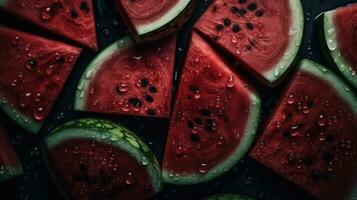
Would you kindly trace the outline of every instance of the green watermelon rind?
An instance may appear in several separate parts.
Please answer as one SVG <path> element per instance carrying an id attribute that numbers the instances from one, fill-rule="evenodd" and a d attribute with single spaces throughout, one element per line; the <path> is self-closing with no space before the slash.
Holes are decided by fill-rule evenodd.
<path id="1" fill-rule="evenodd" d="M 140 164 L 144 162 L 148 164 L 143 165 L 147 171 L 151 179 L 151 182 L 155 192 L 160 192 L 163 186 L 162 182 L 160 166 L 156 158 L 150 149 L 141 139 L 128 129 L 120 125 L 110 121 L 101 119 L 79 119 L 77 120 L 71 121 L 53 130 L 45 139 L 45 143 L 48 150 L 51 151 L 51 149 L 65 141 L 73 139 L 86 139 L 93 140 L 116 147 L 130 154 Z"/>
<path id="2" fill-rule="evenodd" d="M 20 164 L 18 166 L 14 166 L 8 167 L 4 166 L 0 166 L 0 183 L 5 181 L 13 177 L 18 176 L 22 174 L 23 174 L 23 170 Z"/>
<path id="3" fill-rule="evenodd" d="M 340 97 L 344 99 L 346 103 L 350 106 L 354 113 L 357 113 L 357 96 L 354 94 L 349 86 L 335 74 L 330 70 L 319 64 L 313 61 L 307 59 L 303 59 L 300 63 L 300 70 L 307 73 L 311 74 L 321 79 L 329 84 L 337 93 Z"/>
<path id="4" fill-rule="evenodd" d="M 0 96 L 0 106 L 7 115 L 19 125 L 23 128 L 35 134 L 39 131 L 42 125 L 43 124 L 39 122 L 32 118 L 30 118 L 24 115 L 15 108 L 12 106 L 10 104 L 7 100 L 6 98 Z"/>
<path id="5" fill-rule="evenodd" d="M 227 193 L 228 194 L 218 194 L 204 198 L 204 200 L 253 200 L 253 199 L 246 197 L 240 195 Z"/>
<path id="6" fill-rule="evenodd" d="M 129 35 L 118 40 L 109 46 L 93 59 L 84 72 L 80 80 L 76 91 L 74 103 L 74 109 L 80 111 L 85 111 L 86 96 L 89 92 L 88 93 L 88 88 L 92 80 L 92 78 L 94 78 L 96 73 L 100 70 L 104 63 L 109 59 L 110 59 L 113 54 L 118 53 L 134 44 L 134 40 Z"/>
<path id="7" fill-rule="evenodd" d="M 0 0 L 0 5 L 2 8 L 5 4 L 6 6 L 7 1 L 8 0 Z"/>
<path id="8" fill-rule="evenodd" d="M 333 20 L 336 13 L 336 10 L 330 10 L 332 11 L 325 12 L 323 15 L 323 27 L 322 29 L 323 33 L 324 45 L 323 45 L 325 50 L 332 59 L 335 64 L 338 68 L 339 70 L 347 79 L 353 86 L 357 88 L 357 72 L 352 72 L 352 69 L 353 70 L 351 66 L 342 55 L 343 55 L 340 49 L 339 48 L 339 43 L 338 43 L 336 30 L 337 28 Z M 330 43 L 334 43 L 333 45 L 337 44 L 336 45 L 336 48 L 332 47 L 328 47 L 332 45 Z"/>
<path id="9" fill-rule="evenodd" d="M 296 59 L 298 52 L 300 48 L 303 36 L 304 28 L 304 18 L 303 9 L 300 0 L 289 0 L 291 11 L 292 17 L 291 15 L 292 24 L 289 31 L 290 39 L 289 45 L 283 56 L 277 64 L 270 70 L 264 73 L 265 80 L 268 80 L 271 85 L 276 85 L 281 76 L 285 74 L 291 67 Z"/>
<path id="10" fill-rule="evenodd" d="M 218 165 L 214 168 L 203 174 L 202 173 L 192 174 L 174 174 L 167 170 L 163 169 L 162 174 L 163 172 L 163 178 L 164 182 L 172 184 L 184 185 L 193 184 L 204 182 L 211 180 L 221 175 L 231 169 L 248 151 L 255 137 L 258 125 L 260 114 L 261 102 L 259 96 L 255 92 L 251 91 L 250 100 L 251 104 L 247 124 L 242 138 L 240 144 L 238 144 L 236 150 L 224 161 Z"/>

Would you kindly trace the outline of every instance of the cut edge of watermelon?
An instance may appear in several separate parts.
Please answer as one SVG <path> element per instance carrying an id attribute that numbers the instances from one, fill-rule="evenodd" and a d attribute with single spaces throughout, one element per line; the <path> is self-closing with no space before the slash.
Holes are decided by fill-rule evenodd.
<path id="1" fill-rule="evenodd" d="M 79 120 L 71 121 L 56 129 L 49 135 L 44 140 L 47 148 L 50 152 L 51 149 L 65 141 L 73 139 L 88 139 L 92 140 L 116 147 L 128 153 L 136 159 L 139 164 L 149 160 L 145 166 L 145 168 L 150 176 L 152 185 L 155 191 L 156 192 L 160 192 L 163 187 L 160 167 L 159 169 L 159 164 L 154 155 L 146 144 L 130 130 L 116 124 L 110 121 L 98 119 L 81 119 Z"/>
<path id="2" fill-rule="evenodd" d="M 354 113 L 357 113 L 357 97 L 352 91 L 347 84 L 331 71 L 323 66 L 313 61 L 307 59 L 303 59 L 300 63 L 300 67 L 301 71 L 311 74 L 325 81 L 335 90 L 337 94 L 343 98 L 346 102 L 350 106 Z"/>
<path id="3" fill-rule="evenodd" d="M 131 36 L 126 36 L 118 40 L 109 46 L 96 56 L 87 67 L 82 76 L 79 82 L 75 96 L 74 105 L 74 109 L 80 111 L 81 111 L 85 110 L 85 106 L 86 96 L 88 92 L 88 88 L 90 84 L 92 79 L 99 70 L 103 63 L 105 63 L 109 56 L 110 57 L 113 53 L 117 53 L 131 46 L 134 42 L 134 41 Z"/>
<path id="4" fill-rule="evenodd" d="M 5 98 L 2 98 L 2 100 L 0 100 L 0 106 L 7 115 L 20 126 L 23 128 L 24 128 L 32 133 L 37 134 L 40 129 L 42 125 L 42 123 L 35 120 L 35 119 L 28 117 L 24 115 L 9 104 Z"/>
<path id="5" fill-rule="evenodd" d="M 255 137 L 258 125 L 258 121 L 260 114 L 261 100 L 257 93 L 251 90 L 250 99 L 251 104 L 248 118 L 247 125 L 244 132 L 244 137 L 241 138 L 241 142 L 237 146 L 236 150 L 224 161 L 204 174 L 189 174 L 176 176 L 172 176 L 172 172 L 164 169 L 162 170 L 163 178 L 164 182 L 172 184 L 185 185 L 190 184 L 194 184 L 211 180 L 215 178 L 229 170 L 247 153 Z"/>
<path id="6" fill-rule="evenodd" d="M 192 1 L 196 1 L 194 0 L 180 0 L 176 5 L 171 8 L 170 9 L 167 13 L 160 17 L 159 19 L 147 24 L 139 25 L 135 26 L 136 31 L 139 37 L 139 38 L 143 36 L 151 33 L 155 31 L 160 29 L 168 24 L 172 21 L 184 11 L 185 11 L 187 7 L 191 4 Z"/>
<path id="7" fill-rule="evenodd" d="M 291 15 L 292 24 L 289 31 L 290 39 L 289 45 L 285 51 L 283 56 L 277 64 L 270 70 L 264 73 L 265 79 L 273 86 L 279 83 L 278 79 L 283 75 L 290 69 L 296 58 L 298 52 L 300 48 L 304 30 L 304 17 L 302 5 L 300 0 L 289 0 L 292 16 Z"/>
<path id="8" fill-rule="evenodd" d="M 23 174 L 23 170 L 21 165 L 19 164 L 18 166 L 6 167 L 6 169 L 0 169 L 0 170 L 4 174 L 0 175 L 0 183 L 5 181 L 13 177 L 18 176 L 22 174 Z"/>
<path id="9" fill-rule="evenodd" d="M 339 48 L 337 37 L 336 29 L 337 29 L 335 24 L 333 20 L 334 16 L 335 16 L 336 10 L 330 10 L 332 11 L 325 12 L 323 16 L 323 31 L 324 35 L 323 38 L 327 48 L 326 49 L 341 73 L 350 81 L 353 86 L 357 88 L 357 75 L 353 76 L 349 68 L 351 68 L 350 64 L 346 61 L 341 52 Z"/>

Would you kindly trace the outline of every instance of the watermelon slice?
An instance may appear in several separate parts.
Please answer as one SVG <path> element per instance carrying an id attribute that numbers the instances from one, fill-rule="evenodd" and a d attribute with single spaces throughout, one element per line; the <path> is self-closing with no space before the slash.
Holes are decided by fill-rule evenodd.
<path id="1" fill-rule="evenodd" d="M 165 182 L 176 184 L 193 184 L 210 180 L 218 176 L 227 171 L 241 159 L 248 149 L 254 138 L 257 125 L 259 120 L 260 104 L 260 99 L 248 85 L 228 67 L 207 43 L 197 34 L 193 33 L 186 60 L 184 65 L 168 136 L 165 149 L 163 163 L 163 177 Z"/>
<path id="2" fill-rule="evenodd" d="M 245 197 L 239 195 L 233 194 L 216 194 L 218 195 L 214 195 L 206 198 L 203 200 L 252 200 L 251 198 Z"/>
<path id="3" fill-rule="evenodd" d="M 22 168 L 15 151 L 11 145 L 9 143 L 7 136 L 7 132 L 4 126 L 3 122 L 0 122 L 0 182 L 6 181 L 12 177 L 20 175 L 23 173 Z"/>
<path id="4" fill-rule="evenodd" d="M 147 45 L 137 45 L 129 35 L 112 44 L 93 60 L 84 73 L 78 87 L 75 100 L 75 109 L 79 110 L 104 113 L 113 113 L 144 116 L 169 117 L 171 100 L 176 40 L 174 37 Z"/>
<path id="5" fill-rule="evenodd" d="M 66 80 L 81 50 L 77 48 L 58 42 L 49 40 L 8 28 L 0 27 L 0 57 L 3 59 L 0 59 L 0 107 L 15 121 L 21 126 L 27 130 L 36 133 L 40 128 L 42 123 L 48 115 Z"/>
<path id="6" fill-rule="evenodd" d="M 292 64 L 297 54 L 302 39 L 304 22 L 302 9 L 300 0 L 284 0 L 268 1 L 264 0 L 258 1 L 246 0 L 242 1 L 232 0 L 214 0 L 213 2 L 196 24 L 195 29 L 216 44 L 223 50 L 229 54 L 245 68 L 264 82 L 269 85 L 276 85 L 280 77 L 282 77 Z"/>
<path id="7" fill-rule="evenodd" d="M 123 200 L 138 199 L 146 199 L 162 189 L 162 185 L 161 172 L 157 160 L 145 143 L 129 130 L 122 126 L 105 120 L 95 119 L 81 119 L 66 123 L 53 131 L 50 135 L 45 138 L 46 148 L 49 152 L 45 158 L 47 166 L 59 188 L 67 199 L 77 200 L 102 199 L 119 199 Z"/>
<path id="8" fill-rule="evenodd" d="M 93 10 L 92 0 L 20 0 L 0 0 L 0 8 L 18 17 L 34 24 L 52 32 L 66 37 L 92 49 L 97 51 L 97 46 L 95 24 Z"/>
<path id="9" fill-rule="evenodd" d="M 344 7 L 339 8 L 331 11 L 325 12 L 323 16 L 323 29 L 324 37 L 321 37 L 324 39 L 326 50 L 330 58 L 332 57 L 333 61 L 337 65 L 339 69 L 350 82 L 353 86 L 357 88 L 357 4 L 351 4 L 351 5 Z"/>
<path id="10" fill-rule="evenodd" d="M 136 1 L 128 0 L 115 0 L 118 6 L 121 15 L 137 42 L 147 42 L 156 40 L 164 37 L 173 33 L 178 29 L 190 18 L 195 5 L 197 0 L 134 0 Z"/>
<path id="11" fill-rule="evenodd" d="M 266 125 L 262 128 L 263 132 L 250 154 L 254 158 L 287 179 L 293 182 L 320 199 L 346 199 L 357 179 L 356 173 L 357 165 L 357 97 L 350 90 L 345 83 L 330 71 L 316 63 L 308 60 L 303 60 L 300 65 L 298 73 L 291 81 L 278 104 L 267 121 Z"/>

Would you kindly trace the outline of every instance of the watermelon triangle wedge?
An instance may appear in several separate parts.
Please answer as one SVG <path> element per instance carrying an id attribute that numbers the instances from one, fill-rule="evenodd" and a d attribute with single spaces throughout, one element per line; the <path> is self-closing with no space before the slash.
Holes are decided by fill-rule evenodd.
<path id="1" fill-rule="evenodd" d="M 97 51 L 97 45 L 95 25 L 93 10 L 92 0 L 74 0 L 68 1 L 46 0 L 0 0 L 0 9 L 2 9 L 13 15 L 25 20 L 56 34 L 61 35 L 92 49 L 92 50 Z"/>
<path id="2" fill-rule="evenodd" d="M 4 27 L 0 27 L 0 48 L 7 50 L 0 52 L 1 59 L 0 64 L 0 107 L 18 124 L 30 132 L 37 133 L 50 111 L 57 98 L 81 51 L 81 49 L 62 43 L 46 39 L 33 35 Z"/>

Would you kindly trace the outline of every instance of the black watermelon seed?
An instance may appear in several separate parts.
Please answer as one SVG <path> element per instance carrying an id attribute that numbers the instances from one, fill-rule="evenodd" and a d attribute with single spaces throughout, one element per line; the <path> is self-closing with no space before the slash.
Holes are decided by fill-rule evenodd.
<path id="1" fill-rule="evenodd" d="M 231 20 L 227 18 L 226 18 L 222 21 L 224 21 L 224 26 L 227 26 L 225 27 L 230 26 L 231 22 Z"/>
<path id="2" fill-rule="evenodd" d="M 37 64 L 36 60 L 32 59 L 30 59 L 27 63 L 27 65 L 31 67 L 32 68 L 36 67 L 37 65 Z"/>
<path id="3" fill-rule="evenodd" d="M 244 9 L 239 9 L 239 11 L 238 12 L 240 16 L 243 16 L 248 12 Z"/>
<path id="4" fill-rule="evenodd" d="M 243 4 L 247 2 L 247 0 L 239 0 L 238 2 L 241 4 Z"/>
<path id="5" fill-rule="evenodd" d="M 333 159 L 333 158 L 332 154 L 328 152 L 324 152 L 322 156 L 322 160 L 323 159 L 325 163 L 328 163 L 332 161 Z"/>
<path id="6" fill-rule="evenodd" d="M 154 100 L 152 96 L 148 95 L 146 95 L 145 98 L 147 102 L 152 103 Z"/>
<path id="7" fill-rule="evenodd" d="M 251 51 L 252 50 L 252 46 L 251 45 L 247 45 L 246 47 L 248 51 Z"/>
<path id="8" fill-rule="evenodd" d="M 303 160 L 304 165 L 307 166 L 311 166 L 313 164 L 313 160 L 309 157 L 305 157 Z"/>
<path id="9" fill-rule="evenodd" d="M 199 87 L 196 85 L 191 85 L 190 84 L 189 89 L 192 93 L 195 93 L 199 91 Z"/>
<path id="10" fill-rule="evenodd" d="M 157 93 L 157 88 L 153 86 L 152 85 L 149 89 L 150 92 L 153 93 Z"/>
<path id="11" fill-rule="evenodd" d="M 255 16 L 260 17 L 264 15 L 264 11 L 262 10 L 258 10 L 255 12 Z"/>
<path id="12" fill-rule="evenodd" d="M 240 9 L 238 7 L 234 6 L 232 6 L 231 9 L 230 9 L 233 14 L 237 14 L 238 13 Z"/>
<path id="13" fill-rule="evenodd" d="M 216 12 L 218 8 L 216 7 L 218 6 L 214 6 L 212 10 L 214 12 Z"/>
<path id="14" fill-rule="evenodd" d="M 136 98 L 130 98 L 128 102 L 130 102 L 128 103 L 136 107 L 140 107 L 142 104 L 140 100 Z"/>
<path id="15" fill-rule="evenodd" d="M 256 3 L 250 3 L 247 7 L 248 10 L 252 11 L 256 10 L 257 6 Z"/>
<path id="16" fill-rule="evenodd" d="M 213 113 L 211 111 L 207 109 L 203 109 L 201 112 L 202 115 L 207 116 L 209 116 Z"/>
<path id="17" fill-rule="evenodd" d="M 156 114 L 155 110 L 151 109 L 148 109 L 147 112 L 148 115 L 152 116 L 156 115 Z"/>
<path id="18" fill-rule="evenodd" d="M 236 33 L 240 31 L 240 26 L 238 24 L 234 24 L 232 28 L 232 31 Z"/>
<path id="19" fill-rule="evenodd" d="M 213 36 L 213 40 L 216 41 L 218 40 L 218 36 Z"/>
<path id="20" fill-rule="evenodd" d="M 246 27 L 250 30 L 251 30 L 255 27 L 254 26 L 253 24 L 248 22 L 247 24 L 246 22 Z"/>
<path id="21" fill-rule="evenodd" d="M 196 134 L 191 134 L 191 141 L 194 142 L 199 142 L 200 141 L 200 137 Z"/>
<path id="22" fill-rule="evenodd" d="M 223 30 L 224 28 L 225 27 L 221 24 L 217 24 L 215 28 L 217 32 L 218 31 L 219 32 Z"/>
<path id="23" fill-rule="evenodd" d="M 199 125 L 203 124 L 202 123 L 202 119 L 198 117 L 195 118 L 195 123 Z"/>
<path id="24" fill-rule="evenodd" d="M 147 78 L 143 78 L 140 82 L 141 87 L 145 87 L 149 84 L 149 80 Z"/>
<path id="25" fill-rule="evenodd" d="M 65 59 L 62 55 L 58 60 L 57 58 L 57 63 L 62 64 L 64 64 L 65 60 Z"/>
<path id="26" fill-rule="evenodd" d="M 76 10 L 72 10 L 70 13 L 72 18 L 77 18 L 78 16 L 78 12 Z"/>
<path id="27" fill-rule="evenodd" d="M 194 125 L 192 121 L 188 120 L 187 122 L 187 126 L 189 129 L 193 129 L 194 127 Z"/>
<path id="28" fill-rule="evenodd" d="M 82 1 L 80 5 L 80 9 L 83 10 L 87 10 L 88 8 L 88 3 L 86 1 Z"/>
<path id="29" fill-rule="evenodd" d="M 205 128 L 205 130 L 209 132 L 213 132 L 215 130 L 214 126 L 206 125 Z"/>

